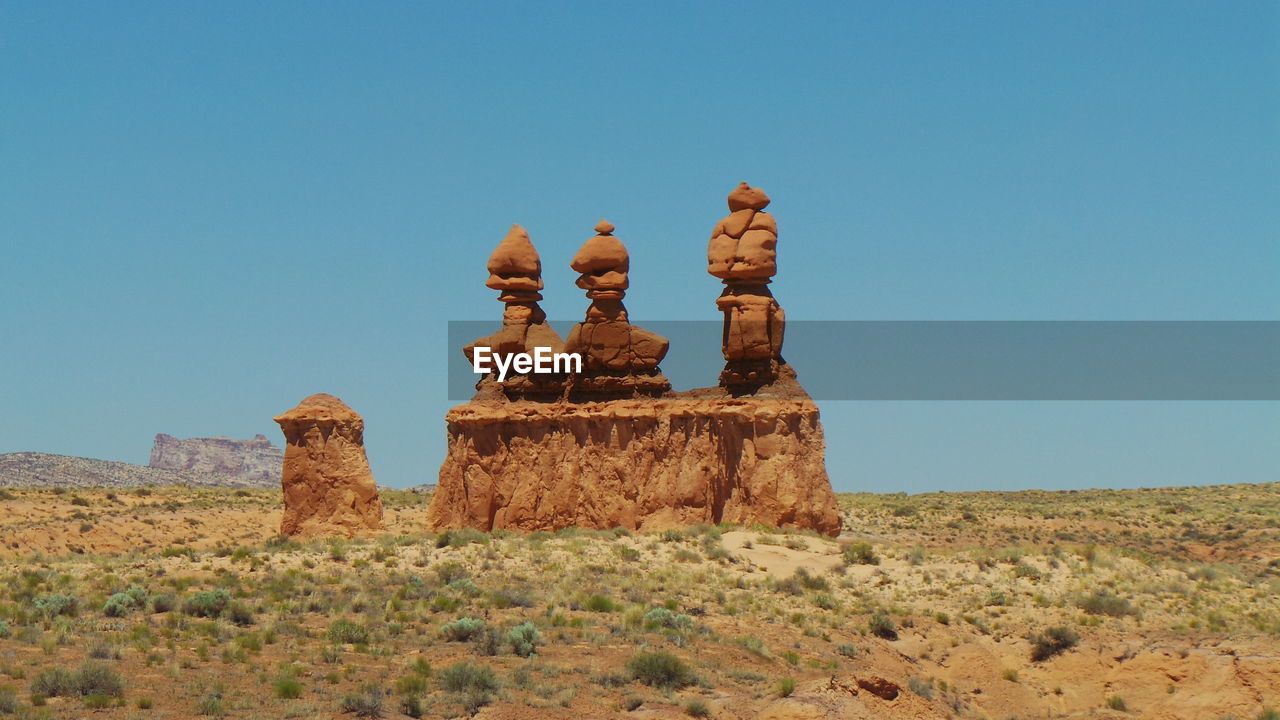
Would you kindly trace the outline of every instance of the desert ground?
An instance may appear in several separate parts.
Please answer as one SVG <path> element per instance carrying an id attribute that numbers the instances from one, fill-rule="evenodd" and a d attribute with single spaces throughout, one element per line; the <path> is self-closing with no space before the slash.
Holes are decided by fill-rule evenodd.
<path id="1" fill-rule="evenodd" d="M 1280 707 L 1280 484 L 1114 491 L 839 495 L 845 532 L 839 539 L 761 528 L 699 526 L 681 531 L 425 532 L 426 496 L 384 490 L 386 532 L 370 538 L 298 542 L 275 535 L 281 515 L 279 492 L 240 489 L 0 490 L 0 715 L 21 718 L 331 718 L 348 717 L 613 718 L 1137 718 L 1274 720 Z"/>

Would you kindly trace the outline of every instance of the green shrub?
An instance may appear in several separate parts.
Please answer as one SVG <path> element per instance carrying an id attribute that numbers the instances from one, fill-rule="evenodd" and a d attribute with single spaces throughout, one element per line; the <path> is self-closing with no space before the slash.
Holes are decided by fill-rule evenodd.
<path id="1" fill-rule="evenodd" d="M 76 596 L 68 594 L 43 594 L 36 597 L 33 601 L 34 608 L 41 613 L 50 618 L 61 615 L 74 617 L 79 612 L 79 601 Z"/>
<path id="2" fill-rule="evenodd" d="M 583 604 L 584 609 L 593 612 L 614 612 L 618 610 L 619 606 L 609 598 L 605 596 L 597 594 L 593 594 L 586 599 Z"/>
<path id="3" fill-rule="evenodd" d="M 74 674 L 64 668 L 57 667 L 44 670 L 32 680 L 30 687 L 30 694 L 48 697 L 68 696 L 76 694 L 76 686 Z"/>
<path id="4" fill-rule="evenodd" d="M 511 645 L 515 654 L 522 657 L 528 657 L 534 654 L 541 639 L 540 633 L 534 624 L 526 621 L 508 630 L 507 638 Z"/>
<path id="5" fill-rule="evenodd" d="M 473 528 L 466 528 L 458 530 L 449 530 L 441 534 L 436 540 L 436 548 L 453 547 L 462 547 L 472 543 L 488 544 L 489 540 L 488 535 Z"/>
<path id="6" fill-rule="evenodd" d="M 428 685 L 428 679 L 419 673 L 413 673 L 398 678 L 394 685 L 395 692 L 399 694 L 408 696 L 415 695 L 420 695 L 426 692 Z"/>
<path id="7" fill-rule="evenodd" d="M 221 694 L 215 692 L 203 697 L 197 702 L 196 709 L 196 714 L 203 716 L 221 717 L 225 715 L 225 711 L 222 704 Z"/>
<path id="8" fill-rule="evenodd" d="M 1031 636 L 1032 650 L 1031 659 L 1037 662 L 1042 661 L 1062 653 L 1078 644 L 1080 638 L 1078 634 L 1069 628 L 1061 626 L 1056 626 L 1048 629 L 1042 633 L 1038 633 Z"/>
<path id="9" fill-rule="evenodd" d="M 794 678 L 788 677 L 780 680 L 777 689 L 777 693 L 779 697 L 788 697 L 793 694 L 796 684 Z"/>
<path id="10" fill-rule="evenodd" d="M 449 641 L 461 642 L 473 639 L 483 632 L 485 625 L 484 621 L 475 618 L 463 617 L 447 623 L 440 629 L 444 638 Z"/>
<path id="11" fill-rule="evenodd" d="M 276 697 L 282 699 L 295 699 L 301 696 L 303 687 L 299 681 L 289 678 L 285 678 L 275 682 L 274 689 Z"/>
<path id="12" fill-rule="evenodd" d="M 84 706 L 89 709 L 106 709 L 116 704 L 116 700 L 110 696 L 101 694 L 90 694 L 84 698 Z"/>
<path id="13" fill-rule="evenodd" d="M 153 613 L 169 613 L 177 607 L 177 598 L 175 594 L 171 593 L 164 593 L 153 597 L 150 602 Z"/>
<path id="14" fill-rule="evenodd" d="M 444 669 L 438 673 L 438 682 L 441 688 L 447 691 L 461 693 L 486 693 L 496 691 L 498 687 L 498 681 L 492 669 L 467 662 L 461 662 Z"/>
<path id="15" fill-rule="evenodd" d="M 138 710 L 149 710 L 153 708 L 154 704 L 151 698 L 141 697 L 136 699 L 135 705 Z"/>
<path id="16" fill-rule="evenodd" d="M 908 678 L 908 686 L 911 691 L 917 695 L 925 699 L 932 699 L 935 691 L 934 681 L 931 679 L 925 679 L 914 677 Z"/>
<path id="17" fill-rule="evenodd" d="M 134 610 L 132 599 L 123 593 L 115 593 L 108 598 L 102 609 L 105 616 L 112 617 L 124 617 Z"/>
<path id="18" fill-rule="evenodd" d="M 701 718 L 710 717 L 711 713 L 706 704 L 700 700 L 691 700 L 685 707 L 686 714 L 692 717 Z"/>
<path id="19" fill-rule="evenodd" d="M 0 686 L 0 714 L 14 714 L 17 710 L 19 705 L 15 689 L 8 686 Z"/>
<path id="20" fill-rule="evenodd" d="M 115 593 L 108 598 L 103 607 L 103 613 L 109 617 L 123 617 L 136 610 L 140 606 L 135 597 L 127 593 Z"/>
<path id="21" fill-rule="evenodd" d="M 1136 615 L 1138 611 L 1128 600 L 1104 591 L 1100 591 L 1081 598 L 1077 602 L 1077 606 L 1087 614 L 1120 617 Z"/>
<path id="22" fill-rule="evenodd" d="M 662 651 L 636 653 L 626 664 L 626 668 L 632 678 L 650 686 L 672 689 L 679 689 L 694 683 L 693 674 L 684 662 L 671 653 Z"/>
<path id="23" fill-rule="evenodd" d="M 877 565 L 880 563 L 880 559 L 875 553 L 873 548 L 869 543 L 863 542 L 855 542 L 842 545 L 842 556 L 846 564 Z"/>
<path id="24" fill-rule="evenodd" d="M 219 588 L 211 591 L 200 591 L 195 593 L 184 603 L 183 610 L 186 614 L 198 617 L 213 618 L 219 617 L 230 604 L 231 600 L 230 594 L 224 589 Z"/>
<path id="25" fill-rule="evenodd" d="M 1109 709 L 1125 712 L 1128 711 L 1127 705 L 1121 696 L 1111 696 L 1106 699 L 1106 704 Z"/>
<path id="26" fill-rule="evenodd" d="M 338 644 L 360 644 L 367 643 L 369 638 L 369 630 L 363 626 L 347 618 L 341 618 L 331 623 L 326 634 L 330 642 Z"/>
<path id="27" fill-rule="evenodd" d="M 253 613 L 247 606 L 242 603 L 233 603 L 226 609 L 226 616 L 229 621 L 238 626 L 245 627 L 253 625 L 256 621 Z"/>
<path id="28" fill-rule="evenodd" d="M 117 673 L 106 666 L 96 663 L 86 663 L 78 670 L 73 672 L 62 668 L 50 668 L 40 673 L 31 683 L 31 694 L 47 697 L 101 695 L 117 697 L 123 693 L 124 681 Z"/>
<path id="29" fill-rule="evenodd" d="M 643 621 L 644 627 L 648 630 L 654 630 L 667 629 L 682 630 L 690 628 L 693 623 L 692 617 L 686 614 L 677 614 L 664 607 L 655 607 L 644 614 Z"/>
<path id="30" fill-rule="evenodd" d="M 852 643 L 841 643 L 836 646 L 837 653 L 848 658 L 854 658 L 857 654 L 857 647 Z"/>
<path id="31" fill-rule="evenodd" d="M 365 684 L 358 693 L 348 695 L 341 697 L 340 706 L 341 710 L 364 718 L 377 718 L 381 716 L 383 709 L 385 693 L 381 687 L 374 684 Z"/>
<path id="32" fill-rule="evenodd" d="M 4 620 L 0 618 L 0 639 L 6 639 L 10 637 L 12 633 L 11 629 L 8 623 Z"/>
<path id="33" fill-rule="evenodd" d="M 890 640 L 898 640 L 898 635 L 897 628 L 893 620 L 883 613 L 877 613 L 872 616 L 869 625 L 870 632 L 874 635 L 883 639 Z"/>

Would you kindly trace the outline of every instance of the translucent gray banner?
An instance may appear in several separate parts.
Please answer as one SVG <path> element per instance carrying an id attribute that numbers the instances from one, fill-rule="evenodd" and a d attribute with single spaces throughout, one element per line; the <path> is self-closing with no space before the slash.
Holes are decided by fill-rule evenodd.
<path id="1" fill-rule="evenodd" d="M 798 372 L 801 383 L 815 400 L 1215 400 L 1250 401 L 1280 400 L 1280 321 L 787 321 L 783 356 Z M 724 362 L 720 349 L 721 321 L 654 321 L 635 319 L 636 324 L 670 339 L 671 349 L 660 366 L 676 390 L 714 386 Z M 448 392 L 451 402 L 470 399 L 478 378 L 460 348 L 498 330 L 498 320 L 448 322 Z M 551 324 L 564 338 L 576 320 Z"/>

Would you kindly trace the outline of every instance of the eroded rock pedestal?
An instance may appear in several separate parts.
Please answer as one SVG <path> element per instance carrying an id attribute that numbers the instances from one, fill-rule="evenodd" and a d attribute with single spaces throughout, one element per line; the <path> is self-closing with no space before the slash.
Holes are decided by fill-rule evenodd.
<path id="1" fill-rule="evenodd" d="M 553 530 L 569 526 L 650 530 L 719 522 L 813 529 L 834 536 L 841 526 L 836 501 L 825 470 L 823 435 L 817 406 L 806 396 L 787 367 L 765 397 L 735 397 L 722 388 L 595 403 L 501 402 L 492 396 L 452 408 L 448 414 L 448 450 L 427 520 L 433 530 L 473 527 L 481 529 Z"/>
<path id="2" fill-rule="evenodd" d="M 717 387 L 674 393 L 659 367 L 670 346 L 664 337 L 631 324 L 622 301 L 629 286 L 630 255 L 609 222 L 601 221 L 570 263 L 592 304 L 564 342 L 565 351 L 582 355 L 582 370 L 563 377 L 563 393 L 556 397 L 517 391 L 490 375 L 479 382 L 474 399 L 448 412 L 448 451 L 427 517 L 433 531 L 458 528 L 552 530 L 570 526 L 654 530 L 704 523 L 761 524 L 814 530 L 834 536 L 841 529 L 837 503 L 825 470 L 823 434 L 817 406 L 797 382 L 794 370 L 781 359 L 783 313 L 766 286 L 776 271 L 777 224 L 763 209 L 770 201 L 763 191 L 743 183 L 728 196 L 731 214 L 716 225 L 708 251 L 708 271 L 727 285 L 717 304 L 725 316 L 722 347 L 727 363 Z M 542 289 L 536 254 L 524 235 L 522 262 L 505 265 L 500 281 L 526 283 L 529 292 Z M 476 344 L 496 342 L 497 335 Z"/>
<path id="3" fill-rule="evenodd" d="M 381 529 L 383 509 L 367 459 L 363 443 L 364 423 L 362 417 L 335 396 L 317 393 L 305 399 L 296 407 L 274 418 L 286 436 L 282 481 L 285 508 L 280 527 L 280 534 L 305 538 L 330 535 L 354 536 L 363 532 Z"/>

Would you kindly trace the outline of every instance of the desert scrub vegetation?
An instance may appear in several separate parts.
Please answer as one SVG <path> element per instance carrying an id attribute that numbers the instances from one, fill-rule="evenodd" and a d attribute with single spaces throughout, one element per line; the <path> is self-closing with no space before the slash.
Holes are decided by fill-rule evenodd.
<path id="1" fill-rule="evenodd" d="M 277 499 L 269 493 L 153 490 L 150 495 L 119 494 L 117 503 L 86 489 L 90 507 L 69 506 L 69 493 L 20 490 L 15 502 L 48 503 L 74 532 L 83 511 L 98 528 L 135 520 L 153 544 L 114 553 L 27 554 L 0 567 L 0 687 L 11 687 L 18 714 L 104 703 L 102 717 L 296 717 L 339 712 L 434 718 L 461 717 L 489 704 L 619 713 L 632 706 L 717 715 L 721 695 L 756 710 L 784 695 L 803 696 L 816 683 L 882 673 L 908 693 L 916 687 L 959 717 L 1021 717 L 1027 710 L 991 705 L 1000 693 L 959 691 L 947 683 L 959 656 L 1013 647 L 1036 663 L 1011 669 L 1006 656 L 990 671 L 994 682 L 1055 699 L 1054 658 L 1076 646 L 1114 658 L 1125 634 L 1140 630 L 1150 641 L 1200 659 L 1225 642 L 1264 658 L 1280 634 L 1280 568 L 1265 559 L 1276 557 L 1280 504 L 1236 489 L 1233 502 L 1200 504 L 1188 494 L 1156 502 L 1142 493 L 879 496 L 839 496 L 851 535 L 841 540 L 777 529 L 703 526 L 663 532 L 569 530 L 552 533 L 420 533 L 420 516 L 387 514 L 388 533 L 372 539 L 300 541 L 278 538 L 270 528 L 251 538 L 208 529 L 219 517 L 242 526 L 240 512 L 270 513 Z M 72 679 L 88 659 L 128 680 L 118 695 L 80 693 Z M 45 673 L 63 695 L 36 692 L 32 684 Z M 1145 709 L 1134 694 L 1128 715 L 1142 718 Z M 1202 555 L 1207 543 L 1217 543 L 1212 563 Z M 143 673 L 164 683 L 134 684 Z M 1110 693 L 1096 692 L 1092 710 Z M 896 671 L 906 654 L 911 670 Z"/>

